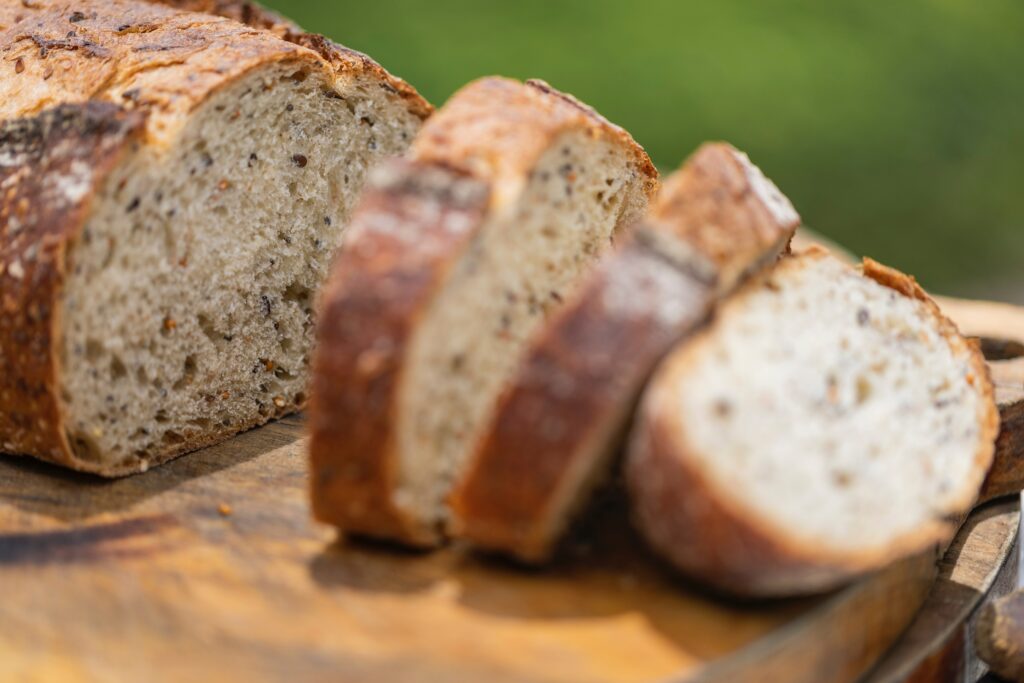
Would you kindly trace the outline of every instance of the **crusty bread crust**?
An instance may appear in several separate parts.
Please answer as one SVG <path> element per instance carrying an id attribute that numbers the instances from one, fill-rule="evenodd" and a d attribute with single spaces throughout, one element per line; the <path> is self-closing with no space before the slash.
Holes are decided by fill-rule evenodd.
<path id="1" fill-rule="evenodd" d="M 935 549 L 951 539 L 963 513 L 975 500 L 981 480 L 990 465 L 999 420 L 988 372 L 978 347 L 964 339 L 912 278 L 866 259 L 863 268 L 865 275 L 903 295 L 922 301 L 952 347 L 969 354 L 975 371 L 973 382 L 987 406 L 980 423 L 979 443 L 975 460 L 976 485 L 966 484 L 962 494 L 945 514 L 881 547 L 857 552 L 830 550 L 794 538 L 787 530 L 753 517 L 738 503 L 744 492 L 727 490 L 709 481 L 694 458 L 688 456 L 684 425 L 680 425 L 670 382 L 653 381 L 644 397 L 625 463 L 625 471 L 635 523 L 654 549 L 684 573 L 723 592 L 744 596 L 770 597 L 805 594 L 826 590 L 856 576 L 906 556 Z M 704 337 L 714 334 L 714 324 L 665 362 L 683 369 L 691 361 L 686 351 L 696 347 Z M 832 258 L 821 248 L 813 248 L 799 255 L 800 259 Z M 751 283 L 749 289 L 765 286 L 763 280 Z M 800 266 L 799 261 L 789 261 L 788 267 Z"/>
<path id="2" fill-rule="evenodd" d="M 650 371 L 671 345 L 706 319 L 718 293 L 728 291 L 741 276 L 774 260 L 788 243 L 800 220 L 789 204 L 746 158 L 728 144 L 705 144 L 664 185 L 636 239 L 625 244 L 602 263 L 534 339 L 511 385 L 504 393 L 465 474 L 451 496 L 454 534 L 482 547 L 535 563 L 547 559 L 574 509 L 585 501 L 586 493 L 609 469 L 639 392 Z"/>
<path id="3" fill-rule="evenodd" d="M 295 61 L 296 66 L 333 72 L 338 76 L 371 78 L 421 118 L 430 114 L 430 106 L 400 79 L 394 78 L 368 57 L 335 44 L 321 36 L 288 31 L 282 39 L 267 31 L 256 31 L 228 18 L 184 12 L 164 5 L 124 0 L 83 0 L 73 3 L 45 0 L 24 4 L 15 0 L 0 0 L 0 65 L 4 67 L 0 119 L 32 115 L 56 103 L 101 100 L 148 112 L 147 142 L 169 141 L 189 113 L 212 93 L 260 65 Z"/>
<path id="4" fill-rule="evenodd" d="M 524 84 L 504 78 L 485 78 L 464 87 L 424 125 L 410 152 L 416 164 L 404 173 L 441 173 L 444 168 L 487 187 L 486 206 L 453 204 L 438 188 L 429 196 L 411 176 L 402 182 L 403 192 L 371 192 L 357 211 L 346 247 L 332 268 L 332 277 L 322 296 L 318 347 L 314 363 L 314 380 L 310 412 L 313 511 L 317 518 L 353 533 L 386 538 L 420 546 L 434 545 L 442 539 L 441 530 L 423 524 L 396 505 L 397 413 L 405 362 L 417 324 L 432 304 L 466 245 L 484 224 L 484 214 L 499 209 L 525 183 L 530 169 L 558 136 L 567 131 L 582 130 L 592 136 L 614 140 L 630 152 L 645 195 L 651 196 L 657 188 L 657 171 L 641 148 L 623 131 L 573 99 L 533 80 Z M 409 212 L 406 202 L 427 202 L 436 215 Z M 396 241 L 394 231 L 420 236 L 412 241 Z M 387 202 L 394 201 L 393 215 L 387 215 Z"/>
<path id="5" fill-rule="evenodd" d="M 488 185 L 457 171 L 418 162 L 396 161 L 377 170 L 368 185 L 351 224 L 349 245 L 338 255 L 322 294 L 317 353 L 314 358 L 309 413 L 312 500 L 315 517 L 356 533 L 398 539 L 417 546 L 437 540 L 432 530 L 424 529 L 394 502 L 397 437 L 394 416 L 403 369 L 404 351 L 437 286 L 482 223 L 489 198 Z"/>
<path id="6" fill-rule="evenodd" d="M 368 58 L 316 36 L 291 32 L 287 41 L 224 18 L 188 13 L 160 5 L 122 0 L 79 0 L 75 2 L 0 0 L 0 117 L 13 119 L 0 128 L 0 313 L 0 360 L 6 368 L 0 376 L 0 451 L 32 455 L 73 468 L 113 477 L 138 470 L 131 466 L 108 466 L 78 458 L 68 443 L 63 426 L 59 396 L 59 304 L 69 248 L 83 228 L 90 211 L 90 200 L 129 144 L 163 145 L 207 97 L 259 66 L 284 62 L 334 75 L 339 84 L 350 78 L 364 78 L 384 89 L 420 118 L 429 115 L 430 105 Z M 148 456 L 147 465 L 155 465 L 301 407 L 285 404 L 253 424 L 207 430 Z M 258 23 L 267 17 L 250 12 L 249 19 Z"/>
<path id="7" fill-rule="evenodd" d="M 488 77 L 476 81 L 462 88 L 423 128 L 413 144 L 411 154 L 416 159 L 457 167 L 494 184 L 493 201 L 499 202 L 526 181 L 526 173 L 557 136 L 568 130 L 581 130 L 595 138 L 614 140 L 631 154 L 637 175 L 642 179 L 644 193 L 652 198 L 658 186 L 658 173 L 647 154 L 625 130 L 611 123 L 592 109 L 569 95 L 557 91 L 541 80 L 529 80 L 523 83 L 501 77 Z"/>
<path id="8" fill-rule="evenodd" d="M 69 241 L 76 237 L 89 211 L 90 197 L 119 159 L 125 147 L 140 136 L 145 117 L 107 103 L 60 106 L 34 118 L 12 120 L 0 124 L 0 359 L 4 359 L 0 380 L 0 449 L 8 453 L 29 453 L 69 466 L 77 465 L 63 428 L 59 393 L 59 313 L 55 305 L 64 279 Z"/>
<path id="9" fill-rule="evenodd" d="M 310 49 L 317 53 L 333 66 L 339 75 L 378 81 L 375 85 L 402 99 L 409 110 L 422 119 L 426 119 L 434 110 L 433 106 L 405 81 L 391 74 L 367 55 L 339 44 L 322 35 L 306 32 L 293 21 L 250 0 L 145 0 L 152 3 L 165 5 L 185 11 L 208 14 L 228 18 L 248 26 L 268 31 L 285 40 Z"/>

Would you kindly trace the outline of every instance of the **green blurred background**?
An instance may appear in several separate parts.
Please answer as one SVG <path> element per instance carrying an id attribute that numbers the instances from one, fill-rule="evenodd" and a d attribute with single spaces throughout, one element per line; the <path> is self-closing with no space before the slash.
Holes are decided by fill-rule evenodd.
<path id="1" fill-rule="evenodd" d="M 913 273 L 928 287 L 943 292 L 1024 300 L 1024 2 L 1014 0 L 904 0 L 897 2 L 844 2 L 749 0 L 618 2 L 611 0 L 472 2 L 468 0 L 374 0 L 346 3 L 323 0 L 268 0 L 271 5 L 306 27 L 366 52 L 439 104 L 466 81 L 487 74 L 542 78 L 574 94 L 632 132 L 664 172 L 672 169 L 704 139 L 725 139 L 744 149 L 791 198 L 807 224 L 845 245 Z"/>

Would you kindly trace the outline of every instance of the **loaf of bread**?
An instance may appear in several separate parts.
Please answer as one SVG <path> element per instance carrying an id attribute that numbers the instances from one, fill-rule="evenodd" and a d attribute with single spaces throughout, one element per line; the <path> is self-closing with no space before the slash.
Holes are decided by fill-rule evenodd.
<path id="1" fill-rule="evenodd" d="M 641 216 L 656 185 L 656 172 L 646 154 L 626 133 L 574 99 L 540 82 L 487 78 L 464 87 L 430 120 L 415 140 L 408 161 L 384 169 L 371 184 L 354 217 L 350 242 L 335 264 L 324 294 L 310 413 L 314 515 L 349 532 L 426 546 L 439 542 L 447 516 L 445 499 L 501 389 L 506 385 L 529 335 L 556 309 L 608 245 Z"/>
<path id="2" fill-rule="evenodd" d="M 290 41 L 227 19 L 127 0 L 79 0 L 75 2 L 0 0 L 0 227 L 0 451 L 33 456 L 110 477 L 138 471 L 293 410 L 305 403 L 315 298 L 369 167 L 379 158 L 404 152 L 431 109 L 410 87 L 365 57 L 316 36 L 294 33 Z"/>
<path id="3" fill-rule="evenodd" d="M 976 345 L 966 340 L 911 278 L 866 259 L 860 272 L 817 248 L 783 260 L 769 275 L 725 303 L 711 326 L 667 356 L 646 389 L 626 460 L 626 479 L 637 525 L 655 549 L 686 574 L 729 593 L 750 596 L 783 596 L 826 590 L 857 575 L 949 540 L 964 513 L 971 507 L 991 461 L 999 421 L 986 366 Z"/>
<path id="4" fill-rule="evenodd" d="M 586 502 L 588 493 L 609 471 L 640 389 L 656 363 L 672 344 L 703 322 L 715 301 L 749 273 L 776 260 L 789 241 L 800 220 L 790 204 L 746 157 L 726 144 L 708 144 L 699 149 L 664 186 L 635 238 L 610 254 L 536 336 L 491 417 L 451 501 L 454 533 L 480 546 L 533 562 L 547 559 L 574 512 Z"/>

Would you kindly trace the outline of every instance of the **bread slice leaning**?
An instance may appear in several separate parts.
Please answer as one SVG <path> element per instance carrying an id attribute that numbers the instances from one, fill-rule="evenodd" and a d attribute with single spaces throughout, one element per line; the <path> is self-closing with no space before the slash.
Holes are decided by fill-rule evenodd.
<path id="1" fill-rule="evenodd" d="M 790 204 L 744 155 L 725 143 L 703 145 L 665 184 L 636 235 L 602 261 L 576 293 L 536 335 L 491 418 L 451 499 L 454 534 L 482 547 L 534 562 L 546 559 L 587 495 L 609 470 L 643 382 L 669 346 L 704 321 L 716 299 L 750 273 L 778 258 L 800 221 Z"/>
<path id="2" fill-rule="evenodd" d="M 111 477 L 138 471 L 296 409 L 305 402 L 313 324 L 313 302 L 370 165 L 406 149 L 431 108 L 411 88 L 365 58 L 314 36 L 295 34 L 295 43 L 226 19 L 146 3 L 88 0 L 75 3 L 0 1 L 0 171 L 0 366 L 0 449 Z"/>
<path id="3" fill-rule="evenodd" d="M 724 305 L 710 328 L 672 353 L 658 370 L 645 393 L 626 462 L 626 476 L 636 524 L 656 550 L 685 574 L 727 592 L 747 596 L 785 596 L 826 590 L 857 575 L 949 540 L 963 515 L 972 505 L 992 458 L 999 420 L 986 367 L 977 346 L 964 338 L 911 278 L 867 259 L 858 271 L 817 248 L 783 260 L 766 279 L 750 286 Z"/>
<path id="4" fill-rule="evenodd" d="M 317 517 L 350 532 L 428 546 L 442 539 L 446 510 L 444 500 L 497 396 L 508 381 L 528 337 L 567 296 L 612 240 L 641 216 L 656 185 L 656 171 L 641 148 L 625 133 L 585 106 L 541 82 L 487 78 L 462 88 L 426 125 L 414 143 L 407 162 L 381 171 L 355 215 L 351 241 L 336 263 L 325 292 L 310 413 L 313 509 Z"/>

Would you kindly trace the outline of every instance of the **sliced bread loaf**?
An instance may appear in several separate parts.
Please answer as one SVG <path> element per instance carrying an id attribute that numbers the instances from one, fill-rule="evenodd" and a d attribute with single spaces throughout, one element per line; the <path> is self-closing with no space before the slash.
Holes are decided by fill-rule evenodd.
<path id="1" fill-rule="evenodd" d="M 828 589 L 858 574 L 949 540 L 960 518 L 972 505 L 991 460 L 999 420 L 986 367 L 977 346 L 964 339 L 912 279 L 867 259 L 860 273 L 817 248 L 786 259 L 765 279 L 748 287 L 723 306 L 711 327 L 667 357 L 646 390 L 626 461 L 626 475 L 636 523 L 654 548 L 684 573 L 730 593 L 758 596 L 790 595 Z"/>
<path id="2" fill-rule="evenodd" d="M 0 127 L 0 346 L 0 451 L 30 455 L 107 476 L 135 472 L 293 410 L 304 403 L 313 325 L 313 302 L 367 171 L 379 158 L 404 152 L 431 108 L 406 85 L 367 59 L 326 43 L 317 51 L 226 19 L 125 0 L 62 2 L 0 0 L 0 116 L 9 120 Z"/>
<path id="3" fill-rule="evenodd" d="M 313 500 L 315 516 L 351 532 L 428 546 L 441 540 L 446 511 L 444 501 L 498 395 L 507 382 L 528 337 L 560 303 L 616 235 L 641 216 L 656 185 L 656 172 L 645 153 L 628 135 L 585 106 L 541 82 L 487 78 L 461 89 L 427 124 L 413 144 L 410 161 L 383 171 L 372 185 L 353 220 L 352 239 L 335 264 L 324 298 L 310 414 Z"/>
<path id="4" fill-rule="evenodd" d="M 708 144 L 700 148 L 664 186 L 637 234 L 604 260 L 560 311 L 538 332 L 500 400 L 451 499 L 454 533 L 478 545 L 532 562 L 547 559 L 574 512 L 609 469 L 642 384 L 671 344 L 703 322 L 716 298 L 732 289 L 747 273 L 775 260 L 788 243 L 800 220 L 790 204 L 747 158 L 727 144 Z"/>

